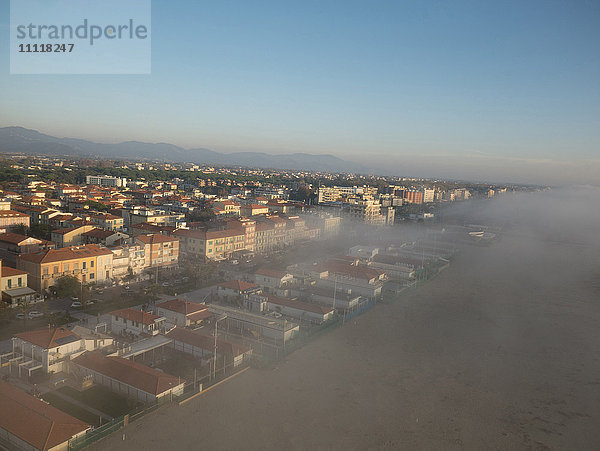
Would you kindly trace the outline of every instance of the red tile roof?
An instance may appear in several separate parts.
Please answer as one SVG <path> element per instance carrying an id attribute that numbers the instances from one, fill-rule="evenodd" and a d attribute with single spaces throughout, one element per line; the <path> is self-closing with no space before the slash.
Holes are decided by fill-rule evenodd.
<path id="1" fill-rule="evenodd" d="M 161 317 L 156 315 L 131 308 L 127 308 L 110 312 L 110 316 L 111 315 L 148 325 L 152 324 Z"/>
<path id="2" fill-rule="evenodd" d="M 103 355 L 101 351 L 94 351 L 85 353 L 73 360 L 74 363 L 136 388 L 144 392 L 158 396 L 172 389 L 185 382 L 184 380 L 177 377 L 120 357 Z"/>
<path id="3" fill-rule="evenodd" d="M 239 280 L 232 280 L 218 284 L 218 287 L 226 288 L 241 292 L 253 289 L 260 288 L 260 286 L 255 284 Z"/>
<path id="4" fill-rule="evenodd" d="M 1 271 L 1 277 L 9 277 L 28 274 L 26 271 L 20 270 L 5 266 L 2 266 Z"/>
<path id="5" fill-rule="evenodd" d="M 214 349 L 214 336 L 202 334 L 188 330 L 188 329 L 175 328 L 169 332 L 166 336 L 174 340 L 194 346 L 198 348 L 207 350 L 212 352 Z M 233 355 L 235 357 L 250 352 L 250 348 L 227 340 L 217 339 L 217 353 Z"/>
<path id="6" fill-rule="evenodd" d="M 19 245 L 22 242 L 29 239 L 29 240 L 33 240 L 34 243 L 39 243 L 42 241 L 41 240 L 23 235 L 14 233 L 2 233 L 4 234 L 0 234 L 0 241 Z"/>
<path id="7" fill-rule="evenodd" d="M 23 260 L 41 264 L 46 263 L 70 260 L 112 254 L 110 250 L 98 246 L 93 244 L 82 246 L 57 249 L 50 249 L 34 253 L 21 255 L 19 258 L 23 259 Z"/>
<path id="8" fill-rule="evenodd" d="M 13 217 L 30 217 L 27 214 L 12 210 L 0 210 L 0 218 Z"/>
<path id="9" fill-rule="evenodd" d="M 176 238 L 165 235 L 159 234 L 152 234 L 148 235 L 140 235 L 135 238 L 145 244 L 156 244 L 168 242 L 176 242 L 179 240 Z"/>
<path id="10" fill-rule="evenodd" d="M 208 309 L 207 305 L 198 303 L 191 302 L 181 299 L 173 299 L 156 305 L 156 307 L 187 315 Z"/>
<path id="11" fill-rule="evenodd" d="M 73 437 L 89 429 L 91 426 L 79 420 L 9 384 L 0 381 L 0 427 L 37 449 L 44 451 L 65 443 Z"/>
<path id="12" fill-rule="evenodd" d="M 56 327 L 52 328 L 43 328 L 31 331 L 16 334 L 15 337 L 19 338 L 42 348 L 47 349 L 58 347 L 68 342 L 72 342 L 80 339 L 80 337 L 65 327 Z"/>

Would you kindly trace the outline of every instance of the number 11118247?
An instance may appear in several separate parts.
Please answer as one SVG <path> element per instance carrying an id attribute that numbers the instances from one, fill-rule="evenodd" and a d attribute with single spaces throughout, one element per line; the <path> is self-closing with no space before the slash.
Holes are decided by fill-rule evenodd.
<path id="1" fill-rule="evenodd" d="M 60 53 L 72 53 L 75 44 L 49 44 L 19 44 L 19 53 L 53 53 L 51 52 Z"/>

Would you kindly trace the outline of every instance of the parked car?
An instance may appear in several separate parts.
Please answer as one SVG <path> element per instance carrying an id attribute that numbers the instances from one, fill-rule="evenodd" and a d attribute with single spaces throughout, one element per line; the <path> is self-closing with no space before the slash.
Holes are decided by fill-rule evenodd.
<path id="1" fill-rule="evenodd" d="M 71 300 L 74 302 L 78 302 L 79 300 L 79 298 L 75 296 L 71 297 Z"/>
<path id="2" fill-rule="evenodd" d="M 34 310 L 35 311 L 30 311 L 28 314 L 28 318 L 30 319 L 39 318 L 44 316 L 44 314 L 38 311 Z"/>
<path id="3" fill-rule="evenodd" d="M 73 303 L 72 301 L 71 308 L 80 308 L 82 307 L 82 303 L 78 301 L 74 301 Z"/>
<path id="4" fill-rule="evenodd" d="M 16 319 L 25 319 L 26 317 L 27 316 L 23 313 L 18 313 L 15 315 Z"/>

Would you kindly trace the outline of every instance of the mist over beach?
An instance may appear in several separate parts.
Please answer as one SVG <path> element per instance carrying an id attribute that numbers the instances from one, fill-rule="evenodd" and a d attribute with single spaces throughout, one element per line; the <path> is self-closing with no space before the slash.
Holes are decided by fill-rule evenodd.
<path id="1" fill-rule="evenodd" d="M 145 419 L 127 432 L 126 440 L 114 435 L 95 449 L 142 449 L 152 446 L 188 449 L 201 445 L 213 449 L 400 448 L 423 449 L 559 449 L 564 448 L 585 449 L 600 440 L 596 419 L 600 413 L 600 373 L 598 323 L 600 319 L 600 261 L 598 234 L 598 189 L 590 186 L 503 197 L 472 208 L 466 203 L 449 212 L 468 220 L 505 225 L 497 241 L 490 246 L 460 245 L 460 253 L 449 268 L 424 285 L 374 309 L 290 355 L 283 363 L 267 370 L 251 370 L 184 407 Z"/>

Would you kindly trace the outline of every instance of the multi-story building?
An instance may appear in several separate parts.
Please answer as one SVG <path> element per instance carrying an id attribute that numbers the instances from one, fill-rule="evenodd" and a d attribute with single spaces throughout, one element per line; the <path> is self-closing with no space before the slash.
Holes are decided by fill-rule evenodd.
<path id="1" fill-rule="evenodd" d="M 43 245 L 42 240 L 14 233 L 4 233 L 0 235 L 0 257 L 4 263 L 15 268 L 18 255 L 36 252 L 40 250 L 40 246 Z"/>
<path id="2" fill-rule="evenodd" d="M 379 202 L 372 200 L 367 200 L 353 199 L 350 203 L 350 218 L 358 221 L 376 225 L 383 224 L 385 220 L 380 211 L 380 206 Z"/>
<path id="3" fill-rule="evenodd" d="M 102 176 L 86 176 L 86 184 L 91 185 L 96 185 L 110 187 L 125 187 L 127 184 L 127 179 L 125 178 L 114 177 L 106 175 Z"/>
<path id="4" fill-rule="evenodd" d="M 93 225 L 81 225 L 83 226 L 70 227 L 58 229 L 51 232 L 51 239 L 56 245 L 59 248 L 82 245 L 84 243 L 84 239 L 83 234 L 97 228 Z"/>
<path id="5" fill-rule="evenodd" d="M 21 225 L 28 227 L 30 226 L 30 218 L 27 214 L 12 210 L 8 209 L 0 210 L 0 233 L 8 232 Z"/>
<path id="6" fill-rule="evenodd" d="M 89 215 L 87 219 L 92 222 L 96 224 L 101 228 L 107 230 L 119 232 L 123 232 L 123 225 L 124 221 L 122 217 L 119 217 L 111 214 L 105 213 L 107 214 L 97 214 Z"/>
<path id="7" fill-rule="evenodd" d="M 180 229 L 176 231 L 172 234 L 182 240 L 182 247 L 187 254 L 214 260 L 224 259 L 229 257 L 233 252 L 245 249 L 246 230 L 242 228 L 233 228 L 235 229 L 217 230 L 198 229 L 196 230 Z"/>
<path id="8" fill-rule="evenodd" d="M 123 219 L 123 227 L 129 229 L 132 225 L 142 223 L 149 223 L 159 225 L 179 227 L 185 227 L 185 214 L 179 213 L 168 213 L 164 211 L 147 208 L 137 207 L 123 208 L 121 211 Z"/>
<path id="9" fill-rule="evenodd" d="M 140 274 L 146 269 L 150 267 L 149 261 L 150 257 L 145 253 L 146 245 L 136 244 L 138 245 L 120 246 L 110 248 L 113 254 L 112 279 L 116 280 L 120 280 L 130 274 L 137 277 Z"/>
<path id="10" fill-rule="evenodd" d="M 250 204 L 248 205 L 243 205 L 240 210 L 240 214 L 245 217 L 249 217 L 257 215 L 269 213 L 269 207 L 265 205 L 261 204 Z"/>
<path id="11" fill-rule="evenodd" d="M 434 202 L 435 198 L 435 189 L 424 189 L 423 194 L 423 202 L 426 203 L 430 203 Z"/>
<path id="12" fill-rule="evenodd" d="M 148 263 L 148 267 L 153 268 L 161 267 L 165 268 L 168 267 L 172 268 L 178 265 L 179 255 L 179 239 L 175 237 L 159 234 L 151 234 L 149 235 L 140 235 L 135 238 L 135 244 L 138 244 L 144 247 L 144 249 Z"/>
<path id="13" fill-rule="evenodd" d="M 29 275 L 29 282 L 34 289 L 38 291 L 45 290 L 55 285 L 57 280 L 64 276 L 74 276 L 83 283 L 94 283 L 106 281 L 111 278 L 113 254 L 110 250 L 96 245 L 86 245 L 59 249 L 51 249 L 34 253 L 22 255 L 17 259 L 17 268 L 26 271 Z"/>

